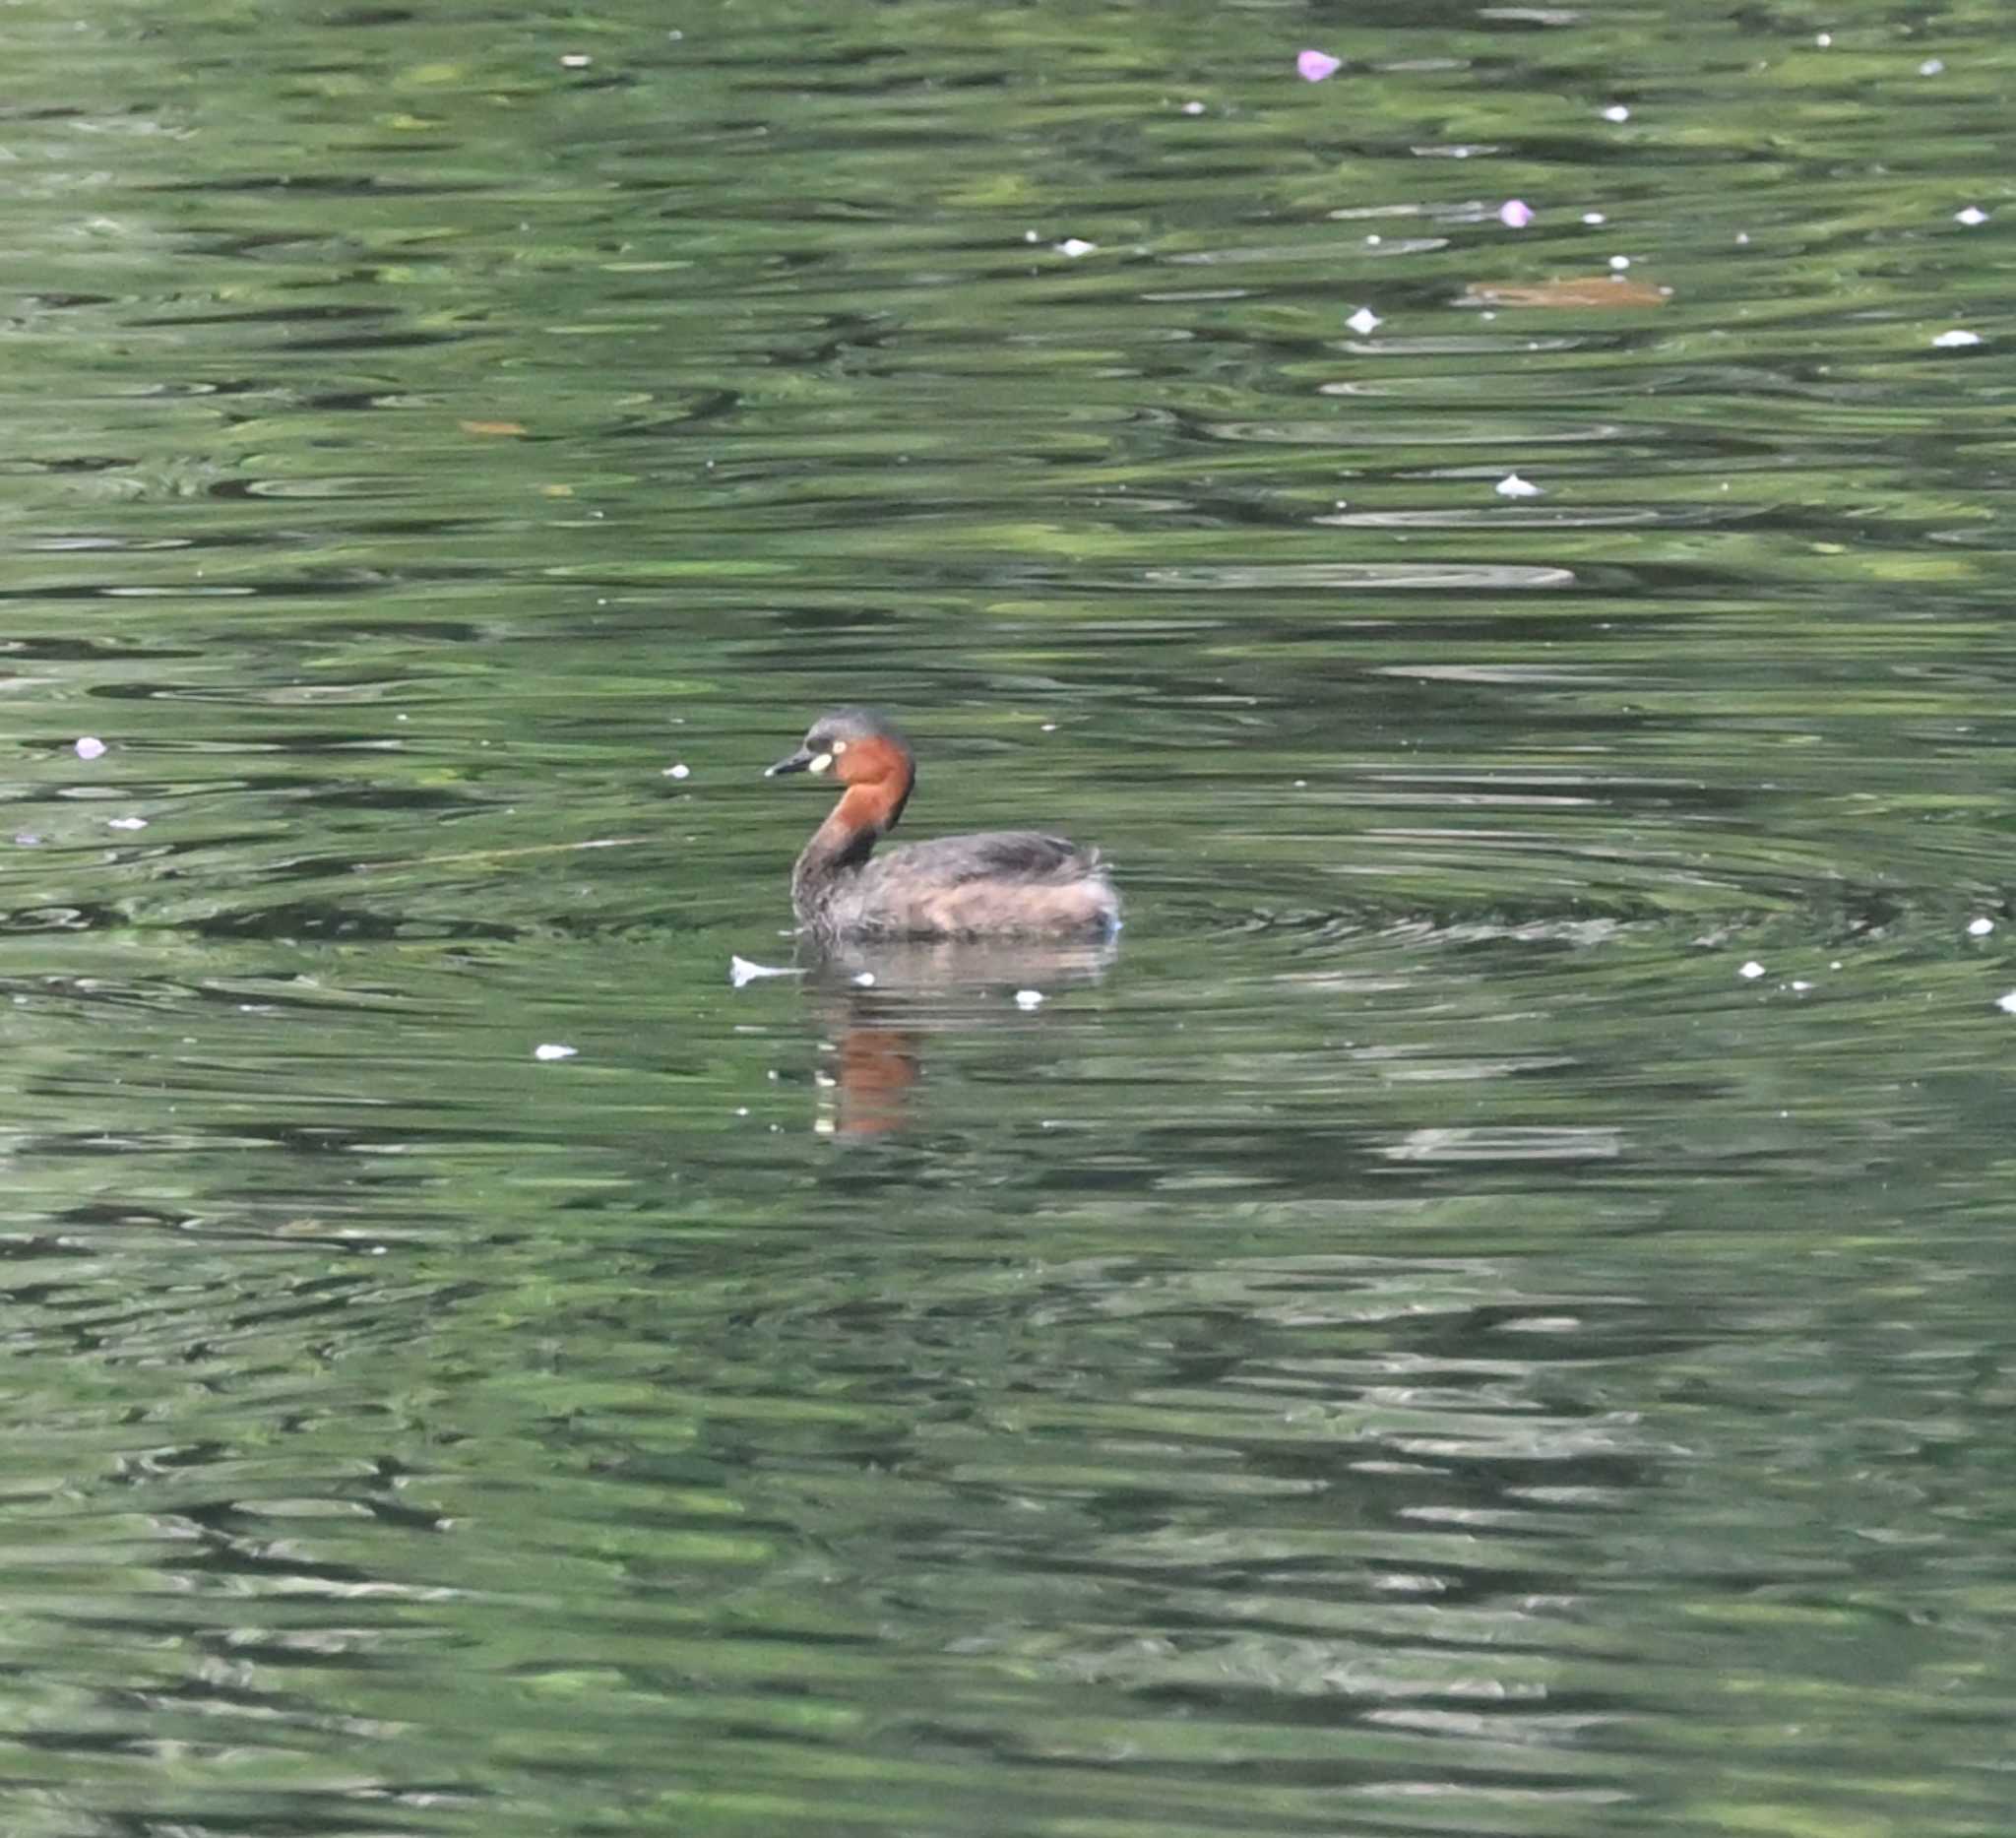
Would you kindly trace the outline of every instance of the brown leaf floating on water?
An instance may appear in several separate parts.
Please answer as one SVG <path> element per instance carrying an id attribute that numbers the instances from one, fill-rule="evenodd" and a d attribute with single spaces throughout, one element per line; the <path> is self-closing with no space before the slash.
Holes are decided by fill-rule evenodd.
<path id="1" fill-rule="evenodd" d="M 528 431 L 522 424 L 507 420 L 482 420 L 463 419 L 458 424 L 465 433 L 480 436 L 524 436 Z"/>
<path id="2" fill-rule="evenodd" d="M 1457 303 L 1471 307 L 1606 308 L 1660 306 L 1669 300 L 1670 291 L 1643 281 L 1608 275 L 1564 278 L 1539 283 L 1472 283 Z"/>

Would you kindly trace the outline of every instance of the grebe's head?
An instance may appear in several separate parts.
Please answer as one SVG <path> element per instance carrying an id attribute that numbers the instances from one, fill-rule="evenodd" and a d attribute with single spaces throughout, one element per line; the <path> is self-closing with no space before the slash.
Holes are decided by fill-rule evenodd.
<path id="1" fill-rule="evenodd" d="M 764 775 L 772 777 L 800 772 L 831 777 L 847 786 L 877 785 L 896 780 L 907 784 L 914 775 L 911 747 L 894 726 L 878 712 L 853 706 L 827 713 L 809 726 L 803 743 L 791 754 L 770 766 Z"/>

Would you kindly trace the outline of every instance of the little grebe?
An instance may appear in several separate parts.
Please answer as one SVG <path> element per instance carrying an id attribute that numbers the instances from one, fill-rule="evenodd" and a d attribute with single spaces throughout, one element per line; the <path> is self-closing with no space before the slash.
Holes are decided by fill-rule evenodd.
<path id="1" fill-rule="evenodd" d="M 868 709 L 848 708 L 825 715 L 811 726 L 800 748 L 769 768 L 766 777 L 793 773 L 831 774 L 848 789 L 796 860 L 791 882 L 793 906 L 801 928 L 823 943 L 851 938 L 951 937 L 1104 938 L 1120 923 L 1119 901 L 1095 849 L 1082 849 L 1061 838 L 1029 831 L 1001 831 L 956 836 L 897 848 L 870 859 L 877 843 L 897 823 L 915 782 L 914 755 L 887 720 Z"/>

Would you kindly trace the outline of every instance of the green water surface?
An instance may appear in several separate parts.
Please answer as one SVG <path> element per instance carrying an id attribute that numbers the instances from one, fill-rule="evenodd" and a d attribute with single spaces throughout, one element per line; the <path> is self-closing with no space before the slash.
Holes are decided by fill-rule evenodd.
<path id="1" fill-rule="evenodd" d="M 0 544 L 0 1829 L 11 1838 L 519 1838 L 626 1833 L 1020 1838 L 1998 1838 L 2016 1827 L 2016 1527 L 2011 954 L 2016 51 L 2002 7 L 883 4 L 610 0 L 588 9 L 26 1 L 1 13 Z M 832 701 L 895 710 L 924 761 L 905 835 L 1039 822 L 1104 848 L 1130 911 L 1109 956 L 911 951 L 814 967 L 788 939 L 788 865 L 828 793 L 759 774 Z M 816 973 L 729 982 L 730 959 Z"/>

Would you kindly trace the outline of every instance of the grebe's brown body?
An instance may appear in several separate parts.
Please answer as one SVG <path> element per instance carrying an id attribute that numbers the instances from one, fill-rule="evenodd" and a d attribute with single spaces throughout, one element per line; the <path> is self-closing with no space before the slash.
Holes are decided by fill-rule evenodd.
<path id="1" fill-rule="evenodd" d="M 876 845 L 896 824 L 915 784 L 914 755 L 888 721 L 869 710 L 849 707 L 819 718 L 795 752 L 769 768 L 767 776 L 803 772 L 834 777 L 847 790 L 796 860 L 791 895 L 799 926 L 819 942 L 906 938 L 1001 938 L 1097 939 L 1110 935 L 1120 924 L 1119 900 L 1095 849 L 1082 849 L 1059 837 L 1029 831 L 997 831 L 950 837 L 875 853 Z"/>

